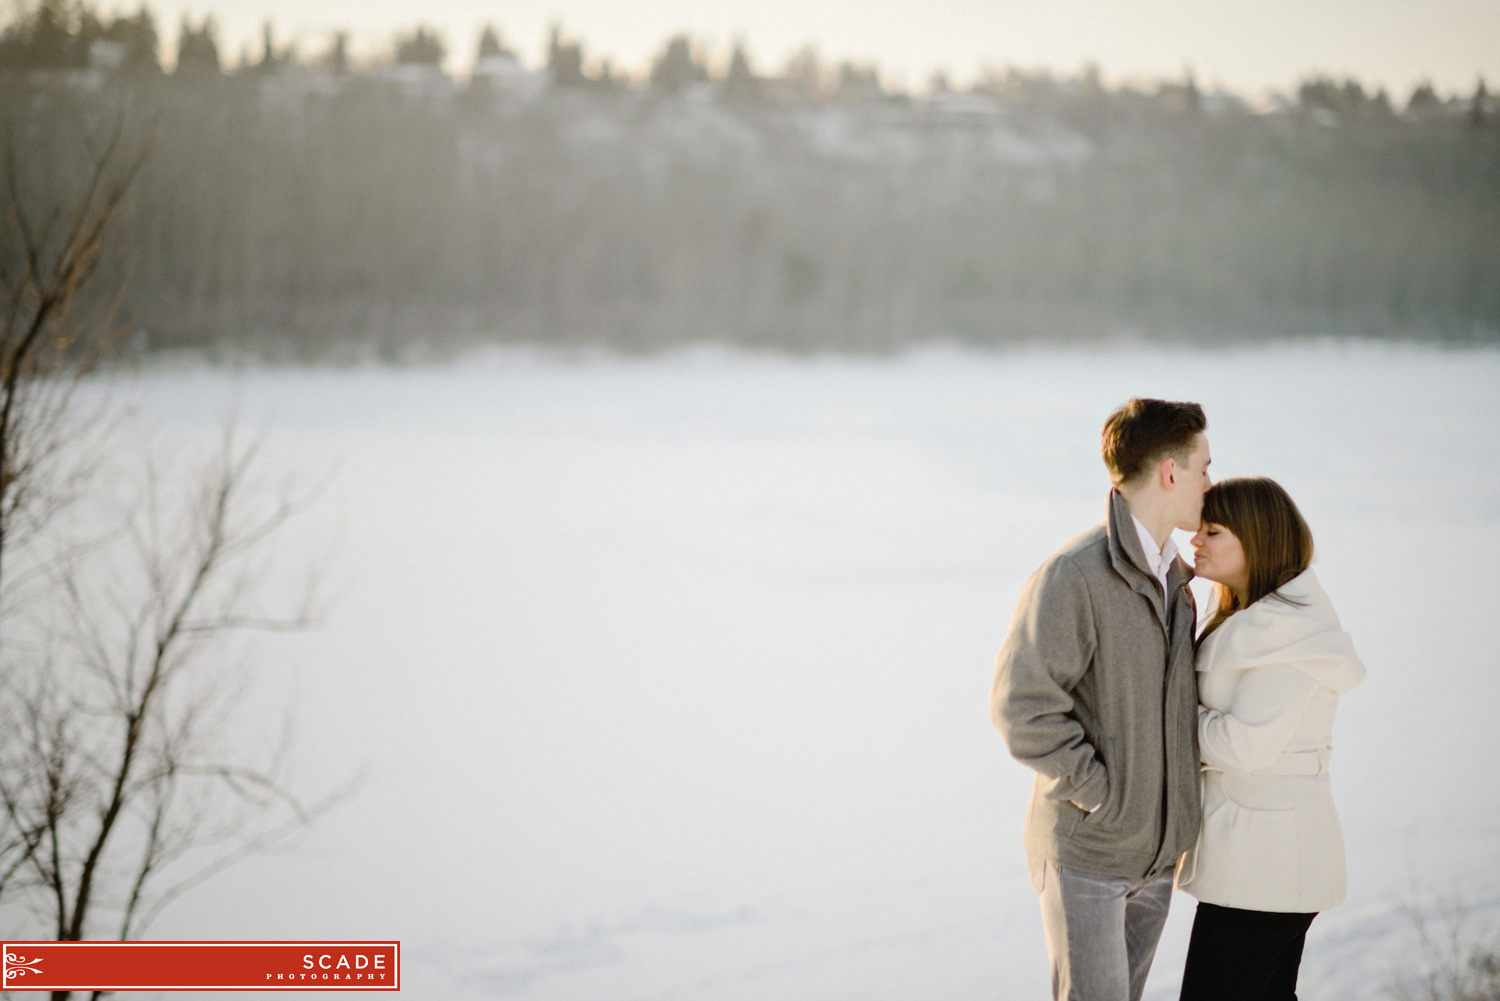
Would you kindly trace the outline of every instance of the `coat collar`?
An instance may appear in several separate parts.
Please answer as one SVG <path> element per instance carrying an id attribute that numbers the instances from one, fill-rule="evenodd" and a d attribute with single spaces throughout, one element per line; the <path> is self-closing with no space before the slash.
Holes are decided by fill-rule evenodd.
<path id="1" fill-rule="evenodd" d="M 1343 629 L 1332 604 L 1310 568 L 1281 587 L 1233 615 L 1205 640 L 1197 659 L 1197 671 L 1206 672 L 1289 665 L 1342 695 L 1364 679 L 1366 670 L 1355 651 L 1349 634 Z"/>
<path id="2" fill-rule="evenodd" d="M 1159 581 L 1151 572 L 1128 506 L 1122 494 L 1112 488 L 1107 502 L 1105 526 L 1110 560 L 1117 573 L 1137 592 L 1148 598 L 1163 624 L 1167 622 L 1168 612 Z M 1173 595 L 1193 577 L 1192 572 L 1179 557 L 1174 557 L 1169 567 L 1167 576 L 1168 592 Z"/>

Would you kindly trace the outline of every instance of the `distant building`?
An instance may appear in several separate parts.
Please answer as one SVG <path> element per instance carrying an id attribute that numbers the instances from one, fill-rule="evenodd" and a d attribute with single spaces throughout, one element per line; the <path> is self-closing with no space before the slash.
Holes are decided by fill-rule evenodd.
<path id="1" fill-rule="evenodd" d="M 435 104 L 445 104 L 453 98 L 455 91 L 454 81 L 436 64 L 425 62 L 403 62 L 380 67 L 372 74 L 374 78 L 393 87 L 405 98 L 412 101 Z"/>
<path id="2" fill-rule="evenodd" d="M 514 55 L 506 53 L 481 57 L 473 67 L 470 78 L 470 88 L 487 92 L 499 100 L 508 101 L 529 102 L 543 95 L 550 84 L 550 76 L 545 70 L 528 70 L 521 65 Z"/>
<path id="3" fill-rule="evenodd" d="M 88 68 L 108 72 L 118 71 L 123 67 L 129 53 L 128 47 L 124 42 L 110 39 L 95 39 L 90 43 L 88 53 Z"/>

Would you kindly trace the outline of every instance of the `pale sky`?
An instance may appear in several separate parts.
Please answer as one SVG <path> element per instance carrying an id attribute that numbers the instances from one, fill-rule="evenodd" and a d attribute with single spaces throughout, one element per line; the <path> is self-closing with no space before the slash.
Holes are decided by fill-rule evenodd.
<path id="1" fill-rule="evenodd" d="M 811 41 L 827 59 L 875 60 L 886 81 L 921 91 L 935 69 L 944 68 L 957 85 L 971 80 L 982 63 L 1072 73 L 1091 60 L 1099 65 L 1107 82 L 1180 75 L 1191 64 L 1202 86 L 1218 83 L 1252 97 L 1273 88 L 1286 91 L 1313 72 L 1356 76 L 1370 89 L 1383 85 L 1399 98 L 1426 77 L 1443 92 L 1471 93 L 1480 74 L 1493 92 L 1500 80 L 1500 0 L 1035 0 L 1027 4 L 991 0 L 671 0 L 621 4 L 618 0 L 425 0 L 421 4 L 394 0 L 167 0 L 152 4 L 172 51 L 181 14 L 217 14 L 225 58 L 233 62 L 246 42 L 258 53 L 261 22 L 272 18 L 279 38 L 299 37 L 304 53 L 319 50 L 334 27 L 350 29 L 357 53 L 388 48 L 394 31 L 423 22 L 440 30 L 449 46 L 449 69 L 463 75 L 472 62 L 480 25 L 493 21 L 528 66 L 542 60 L 547 27 L 555 19 L 585 44 L 585 57 L 607 57 L 628 70 L 642 70 L 669 35 L 683 30 L 709 43 L 711 55 L 724 59 L 735 36 L 744 37 L 754 67 L 763 73 L 780 68 L 793 50 Z"/>

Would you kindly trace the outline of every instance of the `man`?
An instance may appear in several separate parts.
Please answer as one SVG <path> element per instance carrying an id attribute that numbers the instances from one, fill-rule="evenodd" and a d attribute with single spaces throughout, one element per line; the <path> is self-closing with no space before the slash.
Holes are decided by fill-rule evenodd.
<path id="1" fill-rule="evenodd" d="M 1033 883 L 1040 900 L 1056 1001 L 1138 1001 L 1168 912 L 1175 861 L 1195 843 L 1200 820 L 1197 702 L 1193 643 L 1196 611 L 1187 583 L 1191 576 L 1170 537 L 1173 529 L 1196 531 L 1209 482 L 1205 415 L 1198 404 L 1134 398 L 1110 415 L 1103 428 L 1103 457 L 1113 483 L 1103 523 L 1059 548 L 1028 578 L 997 661 L 990 711 L 1013 756 L 1036 772 L 1023 839 Z"/>

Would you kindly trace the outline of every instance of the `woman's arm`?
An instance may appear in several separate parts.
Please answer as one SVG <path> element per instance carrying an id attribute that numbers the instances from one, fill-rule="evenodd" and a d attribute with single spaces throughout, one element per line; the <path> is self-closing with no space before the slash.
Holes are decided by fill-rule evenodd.
<path id="1" fill-rule="evenodd" d="M 1251 772 L 1270 765 L 1286 748 L 1297 725 L 1320 686 L 1316 681 L 1291 665 L 1274 665 L 1246 670 L 1235 690 L 1230 710 L 1226 713 L 1199 706 L 1198 728 L 1201 759 L 1210 767 L 1228 772 Z"/>

